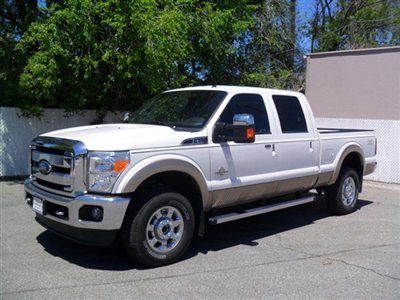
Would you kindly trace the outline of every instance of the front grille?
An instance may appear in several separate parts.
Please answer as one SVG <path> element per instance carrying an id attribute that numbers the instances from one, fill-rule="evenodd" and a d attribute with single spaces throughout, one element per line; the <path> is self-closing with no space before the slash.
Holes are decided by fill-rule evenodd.
<path id="1" fill-rule="evenodd" d="M 63 191 L 68 191 L 67 187 L 66 186 L 54 183 L 37 178 L 36 179 L 36 183 L 40 185 L 46 187 L 56 190 Z"/>
<path id="2" fill-rule="evenodd" d="M 55 172 L 65 174 L 70 174 L 71 170 L 70 168 L 61 167 L 54 165 L 52 165 L 52 170 Z M 38 168 L 39 166 L 39 162 L 37 161 L 33 161 L 32 159 L 31 164 L 33 168 Z"/>
<path id="3" fill-rule="evenodd" d="M 82 142 L 76 141 L 44 137 L 39 137 L 32 141 L 31 150 L 31 176 L 36 186 L 55 193 L 74 196 L 75 194 L 84 192 L 85 187 L 84 180 L 84 169 L 86 150 Z"/>
<path id="4" fill-rule="evenodd" d="M 71 192 L 73 187 L 72 168 L 73 170 L 72 161 L 72 154 L 65 151 L 62 151 L 63 154 L 55 153 L 54 149 L 46 149 L 45 147 L 41 147 L 38 149 L 32 149 L 31 156 L 32 176 L 36 178 L 39 184 L 58 190 L 66 192 Z M 48 162 L 51 166 L 51 171 L 49 174 L 41 173 L 39 164 L 43 161 Z"/>
<path id="5" fill-rule="evenodd" d="M 68 154 L 66 155 L 70 154 L 67 150 L 63 149 L 52 148 L 48 148 L 41 146 L 36 146 L 36 150 L 41 152 L 46 153 L 58 155 L 63 155 Z"/>

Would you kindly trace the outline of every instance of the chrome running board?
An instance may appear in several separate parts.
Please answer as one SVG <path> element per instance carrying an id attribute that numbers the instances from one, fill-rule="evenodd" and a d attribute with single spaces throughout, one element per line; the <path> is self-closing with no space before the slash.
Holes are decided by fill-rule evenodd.
<path id="1" fill-rule="evenodd" d="M 279 210 L 312 202 L 316 199 L 316 195 L 308 196 L 288 201 L 259 207 L 244 210 L 240 212 L 229 213 L 217 216 L 211 217 L 208 222 L 212 225 L 217 225 L 223 223 L 232 221 L 257 215 Z"/>

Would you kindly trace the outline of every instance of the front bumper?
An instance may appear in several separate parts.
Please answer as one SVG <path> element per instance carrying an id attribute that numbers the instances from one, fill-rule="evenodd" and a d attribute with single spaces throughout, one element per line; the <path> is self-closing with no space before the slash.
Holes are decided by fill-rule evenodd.
<path id="1" fill-rule="evenodd" d="M 81 243 L 102 246 L 108 246 L 113 242 L 116 233 L 121 227 L 130 199 L 130 197 L 89 194 L 85 194 L 72 198 L 54 194 L 43 190 L 37 187 L 33 184 L 31 179 L 26 179 L 25 184 L 26 199 L 36 197 L 45 201 L 45 205 L 67 208 L 67 218 L 62 218 L 54 214 L 46 213 L 42 215 L 37 213 L 36 219 L 41 225 L 54 232 L 65 237 Z M 100 222 L 92 221 L 84 221 L 79 218 L 79 209 L 85 205 L 91 205 L 103 207 L 103 217 Z"/>

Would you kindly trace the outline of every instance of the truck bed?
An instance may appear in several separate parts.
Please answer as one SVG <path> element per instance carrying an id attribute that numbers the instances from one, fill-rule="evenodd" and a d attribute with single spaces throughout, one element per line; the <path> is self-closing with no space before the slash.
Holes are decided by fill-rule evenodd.
<path id="1" fill-rule="evenodd" d="M 321 172 L 335 172 L 335 169 L 339 167 L 336 164 L 343 155 L 343 151 L 353 146 L 353 151 L 357 151 L 362 154 L 362 158 L 364 166 L 364 176 L 372 172 L 373 172 L 376 162 L 376 140 L 374 130 L 361 129 L 323 128 L 317 128 L 320 139 L 320 166 Z M 330 181 L 325 184 L 333 184 Z"/>

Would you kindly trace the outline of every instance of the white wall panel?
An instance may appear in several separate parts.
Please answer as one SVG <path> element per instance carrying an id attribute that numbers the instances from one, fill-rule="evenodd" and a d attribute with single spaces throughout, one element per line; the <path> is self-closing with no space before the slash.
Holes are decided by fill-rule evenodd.
<path id="1" fill-rule="evenodd" d="M 28 174 L 28 146 L 31 140 L 39 134 L 54 130 L 71 127 L 87 125 L 94 121 L 96 117 L 95 111 L 86 111 L 66 117 L 63 109 L 46 109 L 43 115 L 40 119 L 36 118 L 28 118 L 22 117 L 19 109 L 13 108 L 0 107 L 0 177 L 24 175 Z M 366 177 L 369 180 L 393 183 L 400 183 L 400 121 L 396 120 L 377 120 L 353 119 L 316 118 L 317 126 L 322 127 L 343 128 L 374 129 L 378 140 L 378 153 L 377 157 L 378 165 L 376 172 Z M 104 121 L 107 123 L 120 122 L 120 117 L 112 113 L 108 113 Z"/>
<path id="2" fill-rule="evenodd" d="M 378 142 L 378 151 L 377 158 L 378 166 L 376 171 L 372 174 L 366 177 L 364 179 L 392 183 L 400 183 L 400 120 L 383 120 L 361 119 L 350 119 L 328 118 L 316 118 L 317 126 L 322 127 L 360 129 L 374 129 Z"/>
<path id="3" fill-rule="evenodd" d="M 46 132 L 71 127 L 88 125 L 96 119 L 96 113 L 92 110 L 81 111 L 70 116 L 66 116 L 64 109 L 45 109 L 42 118 L 27 118 L 22 116 L 21 112 L 18 108 L 0 107 L 0 178 L 6 176 L 12 176 L 27 175 L 28 171 L 28 147 L 31 140 L 38 135 Z M 120 122 L 120 118 L 115 113 L 107 113 L 104 122 L 107 123 Z"/>

